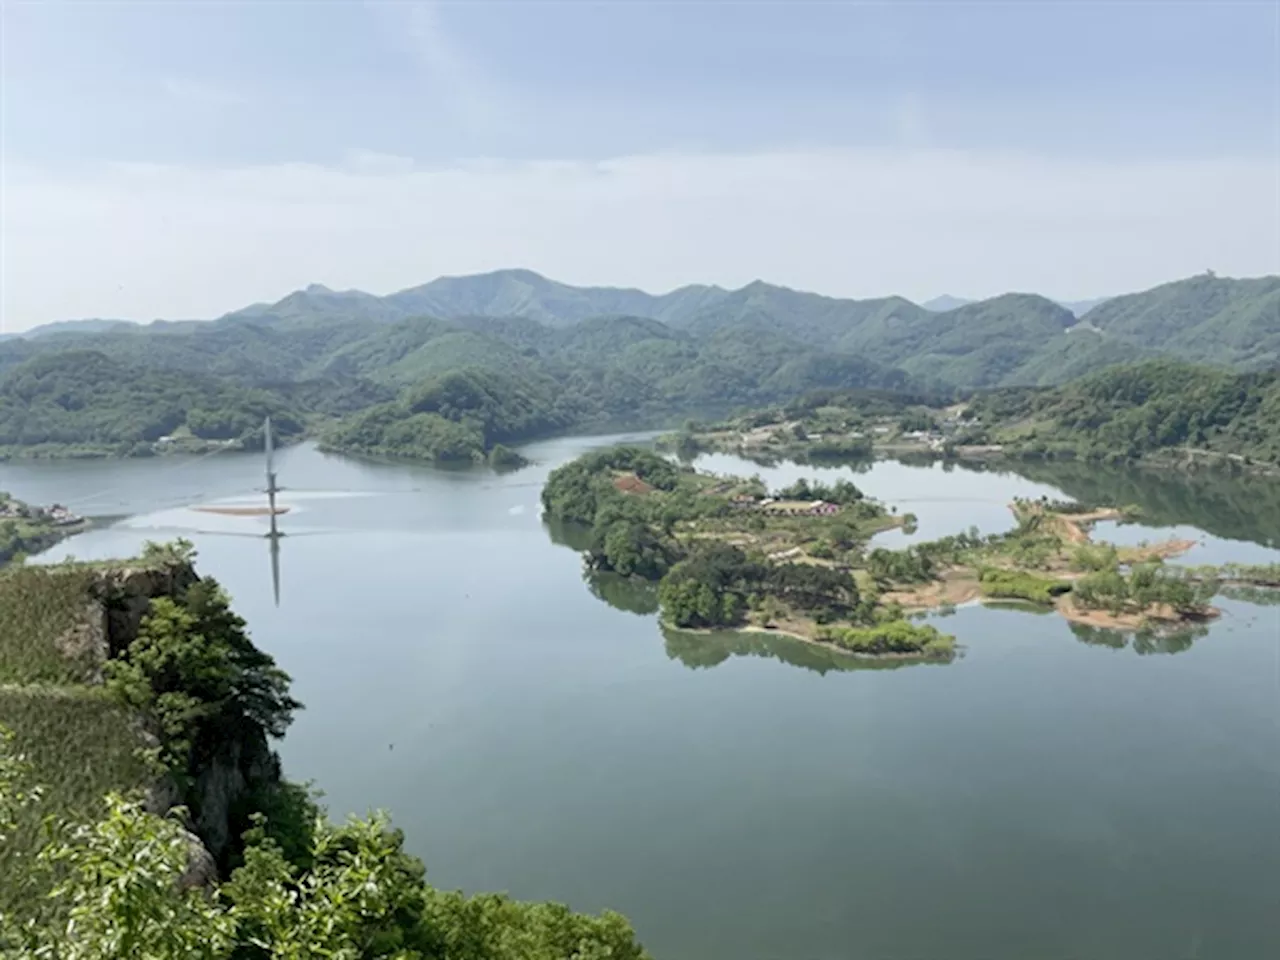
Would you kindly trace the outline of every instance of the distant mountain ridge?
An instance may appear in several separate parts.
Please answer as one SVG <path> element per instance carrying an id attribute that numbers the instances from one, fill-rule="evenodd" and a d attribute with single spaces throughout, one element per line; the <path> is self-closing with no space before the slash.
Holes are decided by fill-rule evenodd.
<path id="1" fill-rule="evenodd" d="M 922 303 L 924 308 L 933 312 L 943 312 L 955 309 L 976 302 L 971 299 L 956 297 L 948 294 L 944 294 Z M 1081 317 L 1090 310 L 1112 298 L 1103 297 L 1076 301 L 1055 301 L 1070 311 L 1077 317 Z"/>
<path id="2" fill-rule="evenodd" d="M 660 295 L 622 288 L 578 288 L 519 270 L 437 280 L 384 297 L 312 285 L 271 304 L 253 304 L 213 321 L 154 322 L 145 326 L 108 320 L 71 322 L 0 342 L 0 458 L 10 450 L 144 451 L 175 430 L 206 443 L 241 437 L 267 413 L 316 432 L 335 417 L 346 418 L 332 435 L 339 446 L 384 454 L 476 459 L 498 444 L 552 429 L 628 424 L 638 426 L 791 400 L 820 389 L 893 391 L 942 402 L 985 388 L 1058 384 L 1116 364 L 1163 358 L 1255 371 L 1280 366 L 1280 276 L 1239 280 L 1204 274 L 1108 300 L 1078 319 L 1069 308 L 1036 294 L 1010 293 L 936 313 L 904 298 L 837 299 L 757 281 L 737 290 L 695 284 Z"/>
<path id="3" fill-rule="evenodd" d="M 154 323 L 144 327 L 121 321 L 78 321 L 51 325 L 2 344 L 0 370 L 32 354 L 75 343 L 119 355 L 145 354 L 148 365 L 219 370 L 238 376 L 315 376 L 332 372 L 398 382 L 426 368 L 438 371 L 458 357 L 517 366 L 564 346 L 547 338 L 548 331 L 590 331 L 592 360 L 613 363 L 643 342 L 645 352 L 671 360 L 711 349 L 728 355 L 747 342 L 790 359 L 813 351 L 852 358 L 905 373 L 917 386 L 946 390 L 1002 385 L 1058 383 L 1102 366 L 1160 356 L 1252 369 L 1280 364 L 1280 277 L 1233 279 L 1206 274 L 1168 283 L 1144 292 L 1064 305 L 1034 294 L 1007 294 L 972 303 L 943 297 L 950 309 L 937 311 L 897 296 L 858 300 L 834 298 L 757 281 L 734 291 L 711 285 L 688 285 L 661 295 L 628 288 L 571 286 L 519 268 L 463 277 L 444 277 L 382 297 L 356 290 L 336 291 L 316 283 L 270 304 L 253 304 L 211 322 Z M 408 337 L 415 340 L 413 349 L 397 353 Z M 427 351 L 423 331 L 430 331 L 434 345 Z M 1083 321 L 1073 311 L 1089 306 Z M 137 337 L 151 337 L 143 351 Z"/>

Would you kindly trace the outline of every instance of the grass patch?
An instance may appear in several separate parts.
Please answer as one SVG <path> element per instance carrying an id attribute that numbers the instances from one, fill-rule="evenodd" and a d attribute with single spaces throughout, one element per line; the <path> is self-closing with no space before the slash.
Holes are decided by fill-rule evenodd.
<path id="1" fill-rule="evenodd" d="M 1041 604 L 1052 604 L 1055 597 L 1070 591 L 1072 585 L 1066 581 L 1043 577 L 1021 571 L 1014 571 L 991 567 L 980 570 L 979 583 L 983 597 L 1024 600 Z"/>
<path id="2" fill-rule="evenodd" d="M 142 789 L 152 781 L 151 770 L 139 750 L 144 745 L 136 718 L 97 688 L 84 687 L 0 689 L 0 725 L 15 733 L 14 749 L 32 765 L 32 781 L 45 789 L 39 802 L 23 810 L 14 836 L 0 846 L 0 878 L 17 878 L 18 868 L 12 865 L 17 856 L 33 854 L 43 843 L 42 817 L 50 816 L 94 823 L 105 809 L 104 797 L 109 792 Z M 24 885 L 0 880 L 0 914 L 23 915 L 42 893 Z"/>
<path id="3" fill-rule="evenodd" d="M 29 566 L 0 572 L 0 684 L 60 684 L 84 682 L 91 677 L 98 664 L 88 651 L 72 656 L 60 649 L 58 642 L 83 620 L 89 598 L 88 589 L 93 576 L 90 570 L 71 566 L 49 567 Z"/>

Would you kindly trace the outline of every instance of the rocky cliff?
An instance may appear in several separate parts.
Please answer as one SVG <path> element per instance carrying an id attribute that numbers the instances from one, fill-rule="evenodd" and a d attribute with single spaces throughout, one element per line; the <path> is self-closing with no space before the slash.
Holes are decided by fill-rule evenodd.
<path id="1" fill-rule="evenodd" d="M 281 777 L 280 764 L 262 730 L 244 727 L 205 736 L 193 744 L 188 777 L 164 776 L 147 791 L 147 807 L 158 814 L 179 806 L 186 807 L 188 827 L 207 852 L 193 854 L 193 876 L 207 876 L 210 862 L 226 866 L 243 831 L 248 828 L 250 800 L 277 785 Z M 168 597 L 180 602 L 186 590 L 201 579 L 187 559 L 161 562 L 134 562 L 79 568 L 81 574 L 87 571 L 83 610 L 70 628 L 57 641 L 60 650 L 86 663 L 90 684 L 101 684 L 106 661 L 123 655 L 137 636 L 142 622 L 155 598 Z M 154 747 L 160 742 L 146 717 L 140 718 L 146 745 Z"/>

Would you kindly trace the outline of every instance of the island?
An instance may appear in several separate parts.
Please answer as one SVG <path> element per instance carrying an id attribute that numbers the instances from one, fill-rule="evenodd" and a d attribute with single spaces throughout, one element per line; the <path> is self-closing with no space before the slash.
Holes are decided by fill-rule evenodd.
<path id="1" fill-rule="evenodd" d="M 1223 580 L 1217 568 L 1184 570 L 1165 563 L 1194 545 L 1183 539 L 1125 548 L 1093 541 L 1092 530 L 1098 521 L 1134 519 L 1134 509 L 1069 501 L 1015 500 L 1010 506 L 1015 524 L 1008 532 L 983 536 L 975 530 L 895 550 L 869 544 L 875 534 L 898 526 L 911 528 L 916 518 L 867 497 L 848 479 L 830 485 L 803 479 L 773 492 L 757 477 L 726 477 L 697 471 L 642 448 L 620 447 L 587 454 L 553 471 L 541 496 L 547 519 L 583 526 L 586 562 L 596 569 L 657 582 L 662 622 L 678 629 L 770 631 L 857 657 L 949 662 L 956 656 L 955 640 L 919 618 L 967 602 L 1022 603 L 1052 609 L 1073 623 L 1116 630 L 1163 630 L 1210 619 L 1218 613 L 1209 603 Z"/>

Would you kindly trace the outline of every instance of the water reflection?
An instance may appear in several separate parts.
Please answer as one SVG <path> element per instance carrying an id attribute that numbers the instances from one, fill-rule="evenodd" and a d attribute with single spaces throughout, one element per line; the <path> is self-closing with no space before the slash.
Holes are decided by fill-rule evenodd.
<path id="1" fill-rule="evenodd" d="M 1226 586 L 1220 590 L 1221 595 L 1235 601 L 1258 606 L 1280 606 L 1280 589 L 1272 587 L 1240 586 Z"/>
<path id="2" fill-rule="evenodd" d="M 543 517 L 543 526 L 553 544 L 566 547 L 575 552 L 582 553 L 590 548 L 590 527 L 583 524 Z"/>
<path id="3" fill-rule="evenodd" d="M 1191 525 L 1223 539 L 1248 541 L 1272 548 L 1280 547 L 1280 484 L 1272 477 L 1220 469 L 1182 470 L 1070 461 L 1015 461 L 1000 463 L 1000 471 L 1012 470 L 1033 481 L 1058 487 L 1068 495 L 1081 501 L 1135 504 L 1142 509 L 1142 523 L 1155 527 Z M 966 470 L 982 470 L 979 464 L 964 464 Z"/>
<path id="4" fill-rule="evenodd" d="M 914 666 L 938 666 L 942 664 L 925 661 L 897 660 L 874 660 L 850 656 L 787 636 L 760 632 L 731 632 L 693 633 L 662 627 L 667 656 L 694 670 L 715 667 L 735 656 L 747 656 L 773 659 L 820 674 L 864 670 L 883 670 Z"/>
<path id="5" fill-rule="evenodd" d="M 618 610 L 642 616 L 651 616 L 659 611 L 657 584 L 634 577 L 625 577 L 616 573 L 593 570 L 587 567 L 584 571 L 583 578 L 593 596 Z"/>
<path id="6" fill-rule="evenodd" d="M 1205 625 L 1186 626 L 1173 631 L 1163 631 L 1146 629 L 1133 632 L 1126 632 L 1076 623 L 1069 623 L 1070 629 L 1078 641 L 1090 646 L 1105 647 L 1117 650 L 1130 649 L 1138 655 L 1173 654 L 1185 652 L 1191 648 L 1195 641 L 1207 635 L 1210 629 Z"/>

